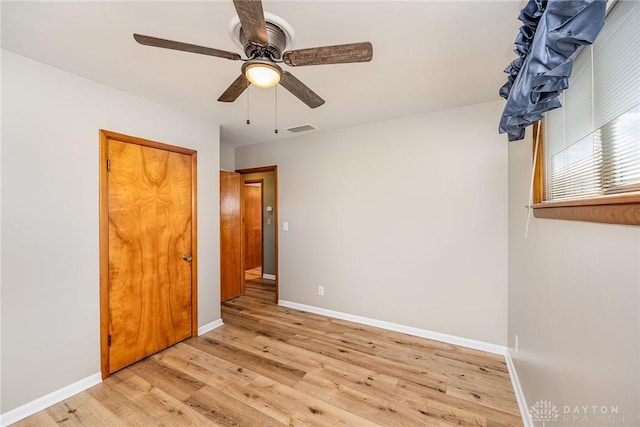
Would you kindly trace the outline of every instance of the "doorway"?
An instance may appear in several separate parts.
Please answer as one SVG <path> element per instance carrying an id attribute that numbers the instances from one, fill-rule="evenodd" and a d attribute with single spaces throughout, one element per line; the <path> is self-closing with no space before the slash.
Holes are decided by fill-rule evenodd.
<path id="1" fill-rule="evenodd" d="M 279 298 L 278 288 L 278 233 L 277 166 L 264 167 L 238 170 L 234 173 L 221 171 L 221 177 L 225 176 L 225 181 L 242 182 L 241 191 L 237 191 L 236 186 L 225 188 L 221 187 L 221 232 L 225 231 L 221 236 L 221 289 L 227 289 L 237 280 L 241 280 L 241 284 L 235 287 L 237 293 L 231 294 L 227 292 L 221 293 L 221 302 L 244 294 L 247 289 L 247 281 L 256 281 L 274 288 L 274 302 L 277 303 Z M 236 248 L 234 242 L 240 242 L 240 249 Z M 240 212 L 232 206 L 241 206 Z"/>
<path id="2" fill-rule="evenodd" d="M 103 378 L 120 369 L 197 334 L 197 266 L 196 173 L 196 151 L 106 131 L 100 131 L 100 299 L 101 337 L 101 368 Z"/>
<path id="3" fill-rule="evenodd" d="M 242 196 L 244 225 L 244 271 L 245 281 L 263 277 L 263 201 L 264 197 L 263 192 L 264 179 L 244 179 L 243 195 Z"/>
<path id="4" fill-rule="evenodd" d="M 243 228 L 246 244 L 244 254 L 246 258 L 245 271 L 245 280 L 256 280 L 261 284 L 277 286 L 277 182 L 276 169 L 266 168 L 259 168 L 255 169 L 245 169 L 236 171 L 242 175 L 244 184 L 243 203 L 245 207 L 243 214 Z M 261 232 L 261 259 L 256 259 L 260 266 L 260 271 L 256 267 L 256 263 L 249 265 L 251 254 L 257 252 L 249 246 L 259 238 Z M 252 205 L 261 207 L 261 214 L 257 215 L 250 210 Z M 262 224 L 262 229 L 259 228 L 258 222 Z"/>

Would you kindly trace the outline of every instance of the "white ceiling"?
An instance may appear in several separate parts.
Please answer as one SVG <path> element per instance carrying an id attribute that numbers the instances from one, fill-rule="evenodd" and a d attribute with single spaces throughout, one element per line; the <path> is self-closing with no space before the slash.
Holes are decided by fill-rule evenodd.
<path id="1" fill-rule="evenodd" d="M 264 1 L 264 10 L 284 18 L 296 31 L 293 49 L 365 41 L 374 43 L 373 62 L 302 67 L 284 67 L 326 100 L 326 105 L 311 110 L 282 87 L 278 89 L 278 122 L 279 134 L 275 134 L 275 89 L 262 90 L 252 87 L 231 104 L 216 102 L 217 98 L 240 73 L 241 62 L 138 45 L 132 38 L 133 32 L 242 53 L 228 36 L 228 25 L 235 13 L 231 0 L 219 1 L 118 1 L 114 2 L 2 1 L 2 47 L 75 74 L 220 124 L 222 141 L 236 146 L 293 136 L 286 128 L 310 123 L 321 131 L 500 99 L 496 93 L 507 77 L 501 71 L 514 58 L 513 43 L 518 27 L 517 15 L 522 1 Z M 251 124 L 245 125 L 248 110 Z"/>

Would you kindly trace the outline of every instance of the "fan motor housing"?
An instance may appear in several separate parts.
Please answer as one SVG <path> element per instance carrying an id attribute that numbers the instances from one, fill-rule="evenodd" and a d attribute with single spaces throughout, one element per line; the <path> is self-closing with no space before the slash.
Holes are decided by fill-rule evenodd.
<path id="1" fill-rule="evenodd" d="M 230 36 L 237 45 L 242 48 L 248 58 L 264 57 L 268 57 L 274 60 L 278 60 L 282 59 L 282 53 L 288 48 L 292 48 L 294 34 L 293 30 L 289 24 L 283 19 L 275 15 L 265 12 L 265 19 L 268 42 L 267 46 L 261 46 L 253 44 L 248 41 L 243 31 L 238 17 L 236 15 L 231 21 L 229 27 L 229 32 Z"/>
<path id="2" fill-rule="evenodd" d="M 251 43 L 247 40 L 241 27 L 240 29 L 239 36 L 240 40 L 244 47 L 244 51 L 248 58 L 252 58 L 258 56 L 268 56 L 276 60 L 280 60 L 286 46 L 286 37 L 284 31 L 279 27 L 267 21 L 266 25 L 268 41 L 268 44 L 265 48 Z"/>

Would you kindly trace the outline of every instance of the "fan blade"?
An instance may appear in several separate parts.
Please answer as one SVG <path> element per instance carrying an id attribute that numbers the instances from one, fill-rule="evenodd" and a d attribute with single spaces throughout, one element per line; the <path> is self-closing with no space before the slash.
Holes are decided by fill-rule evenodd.
<path id="1" fill-rule="evenodd" d="M 329 64 L 363 62 L 371 61 L 373 52 L 372 44 L 368 42 L 356 43 L 312 48 L 288 51 L 284 53 L 283 58 L 286 64 L 292 66 L 299 66 Z"/>
<path id="2" fill-rule="evenodd" d="M 188 52 L 212 56 L 224 58 L 232 60 L 237 60 L 241 59 L 241 55 L 230 52 L 207 47 L 190 44 L 169 40 L 148 36 L 137 34 L 133 34 L 134 39 L 139 43 L 143 45 L 151 46 Z"/>
<path id="3" fill-rule="evenodd" d="M 249 85 L 249 83 L 245 76 L 242 73 L 225 91 L 218 99 L 218 101 L 223 102 L 232 102 L 236 100 L 246 89 Z"/>
<path id="4" fill-rule="evenodd" d="M 260 0 L 234 0 L 233 2 L 239 18 L 241 26 L 245 36 L 249 42 L 262 46 L 266 46 L 268 43 L 268 39 L 262 4 Z"/>
<path id="5" fill-rule="evenodd" d="M 311 108 L 316 108 L 324 104 L 326 102 L 303 83 L 291 74 L 291 73 L 284 71 L 280 84 L 295 96 Z"/>

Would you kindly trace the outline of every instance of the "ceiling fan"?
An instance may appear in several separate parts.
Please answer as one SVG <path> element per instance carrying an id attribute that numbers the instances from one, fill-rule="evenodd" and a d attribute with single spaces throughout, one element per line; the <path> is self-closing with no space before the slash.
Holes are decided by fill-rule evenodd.
<path id="1" fill-rule="evenodd" d="M 132 35 L 139 44 L 218 57 L 227 59 L 245 61 L 241 68 L 242 73 L 222 94 L 217 100 L 221 102 L 233 102 L 252 84 L 258 87 L 267 88 L 280 84 L 312 109 L 325 104 L 323 99 L 290 73 L 283 70 L 278 64 L 283 63 L 291 67 L 299 66 L 363 62 L 371 61 L 373 52 L 372 43 L 366 42 L 284 51 L 291 35 L 287 28 L 288 24 L 282 25 L 274 19 L 266 19 L 261 0 L 233 0 L 239 19 L 239 41 L 243 48 L 247 58 L 243 59 L 239 54 L 222 50 L 137 34 Z"/>

